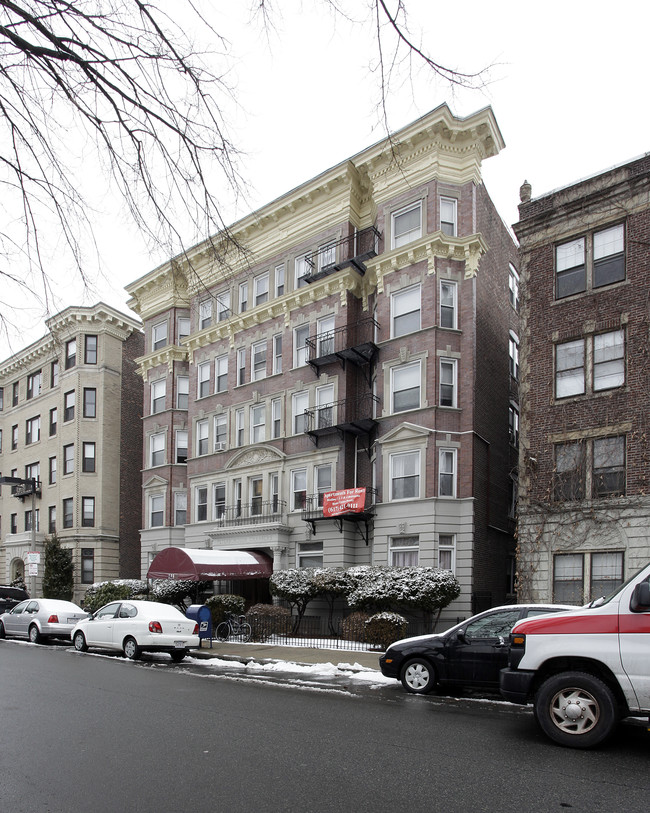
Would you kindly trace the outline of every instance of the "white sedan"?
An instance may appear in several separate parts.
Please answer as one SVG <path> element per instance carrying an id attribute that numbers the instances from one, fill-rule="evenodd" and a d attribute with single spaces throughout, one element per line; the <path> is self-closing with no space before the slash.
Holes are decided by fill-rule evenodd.
<path id="1" fill-rule="evenodd" d="M 143 652 L 168 652 L 174 662 L 181 662 L 190 648 L 199 648 L 198 623 L 186 618 L 178 609 L 163 603 L 133 600 L 111 602 L 81 621 L 72 629 L 71 638 L 76 650 L 82 652 L 90 647 L 122 651 L 128 659 L 138 659 Z"/>

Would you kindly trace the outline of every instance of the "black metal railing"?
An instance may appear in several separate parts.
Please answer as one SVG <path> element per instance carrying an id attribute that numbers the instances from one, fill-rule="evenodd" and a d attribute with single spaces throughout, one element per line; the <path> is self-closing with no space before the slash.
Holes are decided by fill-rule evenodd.
<path id="1" fill-rule="evenodd" d="M 305 431 L 309 434 L 323 434 L 336 429 L 357 434 L 367 433 L 376 424 L 375 409 L 380 400 L 369 392 L 355 398 L 349 398 L 305 410 Z"/>
<path id="2" fill-rule="evenodd" d="M 304 505 L 302 511 L 302 520 L 309 521 L 323 517 L 323 512 L 324 492 L 305 496 Z M 377 501 L 377 489 L 367 487 L 363 509 L 361 513 L 368 513 L 372 512 Z M 353 514 L 358 512 L 349 512 Z"/>
<path id="3" fill-rule="evenodd" d="M 345 325 L 326 332 L 316 333 L 305 340 L 308 350 L 308 361 L 313 362 L 319 359 L 325 359 L 354 350 L 367 356 L 366 361 L 370 358 L 369 350 L 376 349 L 375 342 L 375 332 L 380 327 L 378 323 L 372 316 L 355 322 L 349 325 Z"/>
<path id="4" fill-rule="evenodd" d="M 215 506 L 216 521 L 222 526 L 232 526 L 254 524 L 279 523 L 286 520 L 286 501 L 273 499 L 269 501 L 254 500 L 249 503 L 237 503 L 233 505 L 219 505 Z"/>
<path id="5" fill-rule="evenodd" d="M 377 255 L 381 250 L 382 234 L 373 226 L 320 246 L 322 247 L 304 257 L 310 270 L 303 278 L 308 282 L 312 282 L 348 265 L 354 265 L 361 273 L 365 272 L 364 261 Z"/>

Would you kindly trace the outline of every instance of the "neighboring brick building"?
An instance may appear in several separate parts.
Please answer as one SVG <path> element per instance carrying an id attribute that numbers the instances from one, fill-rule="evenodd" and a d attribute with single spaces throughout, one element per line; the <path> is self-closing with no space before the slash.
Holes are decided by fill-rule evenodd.
<path id="1" fill-rule="evenodd" d="M 497 154 L 504 144 L 490 108 L 460 120 L 444 104 L 415 123 L 295 189 L 230 227 L 230 234 L 245 253 L 218 239 L 198 246 L 129 285 L 130 305 L 145 321 L 146 352 L 138 364 L 145 380 L 142 575 L 157 551 L 168 546 L 262 551 L 272 557 L 274 568 L 376 564 L 441 566 L 456 571 L 463 593 L 444 616 L 447 620 L 510 599 L 514 560 L 513 483 L 516 462 L 518 330 L 516 248 L 481 182 L 481 160 Z M 323 517 L 323 494 L 353 487 L 367 487 L 363 512 L 336 519 Z M 235 585 L 252 600 L 264 594 L 263 586 Z"/>
<path id="2" fill-rule="evenodd" d="M 531 201 L 529 185 L 523 185 L 519 222 L 513 227 L 521 243 L 522 321 L 525 326 L 521 355 L 522 395 L 519 512 L 518 599 L 582 603 L 604 594 L 646 563 L 650 554 L 650 502 L 648 498 L 648 356 L 650 273 L 650 154 Z"/>
<path id="3" fill-rule="evenodd" d="M 44 539 L 55 531 L 65 547 L 74 550 L 75 598 L 80 600 L 88 583 L 113 578 L 139 576 L 140 549 L 139 534 L 142 425 L 141 420 L 143 384 L 133 360 L 144 351 L 144 339 L 139 322 L 102 303 L 89 307 L 70 307 L 46 321 L 49 334 L 0 364 L 0 466 L 3 475 L 39 481 L 32 512 L 32 496 L 21 498 L 12 495 L 12 487 L 3 485 L 0 496 L 1 525 L 0 578 L 4 584 L 24 572 L 28 588 L 40 595 L 43 564 L 39 565 L 37 577 L 29 577 L 25 563 L 27 551 L 43 552 Z"/>

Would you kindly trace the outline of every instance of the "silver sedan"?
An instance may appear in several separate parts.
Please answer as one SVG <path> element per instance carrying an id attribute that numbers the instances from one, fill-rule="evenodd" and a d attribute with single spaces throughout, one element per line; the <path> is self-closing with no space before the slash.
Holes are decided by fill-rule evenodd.
<path id="1" fill-rule="evenodd" d="M 69 640 L 71 631 L 77 623 L 88 615 L 82 608 L 71 602 L 63 600 L 39 598 L 26 600 L 18 604 L 9 612 L 0 615 L 0 638 L 7 636 L 13 636 L 27 639 L 32 643 L 39 643 L 48 638 L 61 638 Z"/>

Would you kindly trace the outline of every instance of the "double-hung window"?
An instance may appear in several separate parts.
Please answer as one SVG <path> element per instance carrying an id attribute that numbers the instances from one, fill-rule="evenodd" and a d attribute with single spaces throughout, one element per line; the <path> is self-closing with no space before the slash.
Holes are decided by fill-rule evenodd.
<path id="1" fill-rule="evenodd" d="M 309 337 L 309 325 L 307 324 L 294 329 L 294 367 L 306 366 L 307 362 L 307 351 L 308 353 L 307 340 Z"/>
<path id="2" fill-rule="evenodd" d="M 212 299 L 206 299 L 199 303 L 199 329 L 203 329 L 210 326 L 212 322 Z"/>
<path id="3" fill-rule="evenodd" d="M 51 388 L 57 387 L 59 380 L 59 371 L 60 367 L 58 359 L 53 361 L 52 362 L 50 368 L 50 384 Z"/>
<path id="4" fill-rule="evenodd" d="M 85 336 L 84 345 L 84 364 L 97 364 L 98 354 L 98 336 L 89 334 Z M 165 334 L 165 343 L 166 341 L 166 332 Z"/>
<path id="5" fill-rule="evenodd" d="M 219 393 L 227 391 L 228 385 L 228 355 L 222 355 L 224 356 L 217 357 L 215 361 L 215 392 Z"/>
<path id="6" fill-rule="evenodd" d="M 166 389 L 166 379 L 161 379 L 151 383 L 151 414 L 159 413 L 165 409 Z"/>
<path id="7" fill-rule="evenodd" d="M 73 514 L 73 498 L 65 498 L 62 500 L 63 516 L 63 528 L 72 528 L 73 526 L 74 515 Z"/>
<path id="8" fill-rule="evenodd" d="M 555 253 L 556 288 L 555 294 L 557 299 L 584 292 L 590 288 L 594 289 L 624 280 L 626 275 L 625 262 L 625 228 L 623 223 L 571 240 L 556 246 Z"/>
<path id="9" fill-rule="evenodd" d="M 330 268 L 336 264 L 336 242 L 331 242 L 319 247 L 318 252 L 318 271 L 324 271 Z"/>
<path id="10" fill-rule="evenodd" d="M 96 418 L 96 388 L 83 388 L 83 418 Z"/>
<path id="11" fill-rule="evenodd" d="M 245 419 L 244 408 L 239 408 L 235 410 L 235 436 L 236 446 L 240 447 L 244 445 Z"/>
<path id="12" fill-rule="evenodd" d="M 178 376 L 177 379 L 177 404 L 176 402 L 177 409 L 187 410 L 189 406 L 189 376 Z"/>
<path id="13" fill-rule="evenodd" d="M 242 313 L 246 312 L 248 308 L 248 281 L 239 284 L 239 312 Z"/>
<path id="14" fill-rule="evenodd" d="M 554 498 L 559 501 L 570 500 L 584 500 L 585 488 L 585 444 L 581 441 L 556 444 L 555 449 Z"/>
<path id="15" fill-rule="evenodd" d="M 281 437 L 282 400 L 278 398 L 271 401 L 271 405 L 272 437 L 275 439 Z"/>
<path id="16" fill-rule="evenodd" d="M 332 468 L 331 464 L 316 466 L 315 471 L 315 485 L 318 498 L 318 503 L 319 507 L 323 507 L 324 495 L 332 490 Z"/>
<path id="17" fill-rule="evenodd" d="M 176 453 L 175 462 L 179 464 L 183 464 L 187 462 L 188 452 L 188 430 L 184 429 L 179 429 L 175 431 L 176 445 Z"/>
<path id="18" fill-rule="evenodd" d="M 257 381 L 266 377 L 266 359 L 267 341 L 261 341 L 252 345 L 251 354 L 252 380 Z"/>
<path id="19" fill-rule="evenodd" d="M 164 495 L 152 495 L 149 499 L 149 521 L 150 527 L 162 527 L 164 523 Z"/>
<path id="20" fill-rule="evenodd" d="M 48 483 L 51 485 L 57 482 L 57 457 L 50 457 L 48 463 Z"/>
<path id="21" fill-rule="evenodd" d="M 292 501 L 291 506 L 292 510 L 300 510 L 304 508 L 306 504 L 307 486 L 307 471 L 305 468 L 291 471 L 291 483 Z"/>
<path id="22" fill-rule="evenodd" d="M 95 523 L 95 497 L 82 497 L 82 527 L 94 527 Z"/>
<path id="23" fill-rule="evenodd" d="M 515 310 L 515 311 L 519 311 L 519 289 L 520 281 L 519 274 L 511 262 L 509 265 L 509 297 L 510 303 Z"/>
<path id="24" fill-rule="evenodd" d="M 68 444 L 63 447 L 63 474 L 66 475 L 74 473 L 74 444 Z"/>
<path id="25" fill-rule="evenodd" d="M 246 383 L 246 348 L 239 348 L 237 351 L 237 384 L 238 386 L 242 385 Z"/>
<path id="26" fill-rule="evenodd" d="M 562 398 L 585 393 L 585 341 L 581 339 L 556 345 L 556 398 Z"/>
<path id="27" fill-rule="evenodd" d="M 222 451 L 226 449 L 227 445 L 227 415 L 217 415 L 214 419 L 214 451 Z"/>
<path id="28" fill-rule="evenodd" d="M 285 291 L 285 268 L 284 264 L 280 264 L 275 267 L 275 296 L 279 297 L 283 295 Z"/>
<path id="29" fill-rule="evenodd" d="M 390 455 L 390 472 L 391 500 L 415 499 L 420 497 L 420 452 L 415 450 L 410 452 L 398 453 Z"/>
<path id="30" fill-rule="evenodd" d="M 306 418 L 305 411 L 307 410 L 309 403 L 309 397 L 308 392 L 299 392 L 292 395 L 292 403 L 293 429 L 293 434 L 303 434 L 306 430 Z"/>
<path id="31" fill-rule="evenodd" d="M 177 328 L 177 339 L 178 343 L 179 343 L 190 335 L 191 326 L 190 317 L 178 317 Z"/>
<path id="32" fill-rule="evenodd" d="M 335 320 L 335 316 L 328 316 L 318 321 L 317 326 L 317 356 L 321 358 L 330 355 L 334 353 Z"/>
<path id="33" fill-rule="evenodd" d="M 185 525 L 187 522 L 187 492 L 183 491 L 174 493 L 174 523 L 176 526 Z"/>
<path id="34" fill-rule="evenodd" d="M 250 479 L 249 484 L 250 510 L 251 516 L 259 516 L 262 514 L 263 506 L 263 479 L 261 476 L 257 476 Z"/>
<path id="35" fill-rule="evenodd" d="M 439 405 L 445 407 L 457 407 L 457 372 L 456 359 L 443 359 L 440 359 L 440 382 Z"/>
<path id="36" fill-rule="evenodd" d="M 195 501 L 196 515 L 195 522 L 203 522 L 208 520 L 208 486 L 200 486 L 195 489 Z"/>
<path id="37" fill-rule="evenodd" d="M 391 390 L 392 412 L 396 413 L 413 409 L 418 409 L 420 405 L 421 375 L 421 363 L 418 361 L 391 368 Z"/>
<path id="38" fill-rule="evenodd" d="M 457 236 L 457 202 L 456 198 L 440 197 L 440 229 L 445 235 L 452 236 Z"/>
<path id="39" fill-rule="evenodd" d="M 75 411 L 76 392 L 73 390 L 64 394 L 64 422 L 68 422 L 74 419 Z"/>
<path id="40" fill-rule="evenodd" d="M 392 337 L 395 338 L 421 329 L 421 285 L 416 285 L 391 295 L 391 319 Z"/>
<path id="41" fill-rule="evenodd" d="M 266 438 L 266 429 L 265 425 L 266 409 L 265 404 L 256 404 L 251 406 L 250 415 L 250 443 L 257 443 L 264 442 Z"/>
<path id="42" fill-rule="evenodd" d="M 152 328 L 152 350 L 157 350 L 167 346 L 168 330 L 167 321 L 156 324 Z"/>
<path id="43" fill-rule="evenodd" d="M 196 452 L 197 456 L 202 456 L 208 454 L 208 435 L 209 431 L 208 420 L 204 419 L 196 422 Z"/>
<path id="44" fill-rule="evenodd" d="M 455 572 L 456 544 L 455 535 L 451 534 L 439 534 L 438 547 L 438 565 L 439 569 Z"/>
<path id="45" fill-rule="evenodd" d="M 320 429 L 331 427 L 334 425 L 334 385 L 330 384 L 316 388 L 316 415 L 315 428 Z"/>
<path id="46" fill-rule="evenodd" d="M 625 494 L 626 488 L 625 436 L 606 437 L 593 440 L 592 494 L 594 498 L 617 496 Z"/>
<path id="47" fill-rule="evenodd" d="M 40 416 L 39 416 L 26 420 L 26 437 L 25 441 L 26 445 L 29 445 L 40 440 Z"/>
<path id="48" fill-rule="evenodd" d="M 391 214 L 391 221 L 392 247 L 398 248 L 422 237 L 422 204 L 420 200 L 417 203 L 409 205 Z"/>
<path id="49" fill-rule="evenodd" d="M 513 331 L 509 331 L 509 368 L 511 377 L 517 381 L 519 378 L 519 338 Z"/>
<path id="50" fill-rule="evenodd" d="M 454 282 L 444 280 L 440 282 L 440 326 L 444 328 L 457 329 L 457 284 Z"/>
<path id="51" fill-rule="evenodd" d="M 414 567 L 418 566 L 419 552 L 419 536 L 405 536 L 403 537 L 391 537 L 389 544 L 389 555 L 390 565 L 394 567 Z"/>
<path id="52" fill-rule="evenodd" d="M 86 473 L 92 473 L 96 471 L 96 446 L 95 442 L 82 442 L 82 471 Z"/>
<path id="53" fill-rule="evenodd" d="M 225 483 L 215 483 L 213 486 L 213 497 L 214 515 L 213 513 L 214 520 L 219 520 L 224 517 L 226 510 L 226 488 Z"/>
<path id="54" fill-rule="evenodd" d="M 70 369 L 76 365 L 76 339 L 72 339 L 67 341 L 65 345 L 65 369 Z"/>
<path id="55" fill-rule="evenodd" d="M 555 389 L 556 399 L 616 388 L 625 385 L 625 335 L 623 330 L 617 330 L 555 345 Z M 586 363 L 589 358 L 591 363 Z"/>
<path id="56" fill-rule="evenodd" d="M 611 332 L 595 335 L 593 339 L 593 390 L 597 391 L 615 388 L 621 386 L 625 383 L 625 342 L 623 329 Z"/>
<path id="57" fill-rule="evenodd" d="M 269 297 L 269 275 L 268 272 L 254 278 L 254 300 L 256 306 L 267 302 Z"/>
<path id="58" fill-rule="evenodd" d="M 223 321 L 231 316 L 231 298 L 230 291 L 224 291 L 216 296 L 216 303 L 217 321 L 219 322 Z"/>
<path id="59" fill-rule="evenodd" d="M 303 255 L 295 258 L 294 266 L 295 272 L 294 288 L 297 289 L 304 287 L 308 284 L 307 277 L 311 275 L 312 270 L 308 260 L 308 255 Z"/>
<path id="60" fill-rule="evenodd" d="M 439 465 L 438 488 L 438 493 L 440 497 L 456 497 L 456 464 L 457 454 L 455 449 L 439 449 Z"/>
<path id="61" fill-rule="evenodd" d="M 27 378 L 26 398 L 29 400 L 40 395 L 41 394 L 42 380 L 42 375 L 41 370 L 28 375 Z"/>
<path id="62" fill-rule="evenodd" d="M 197 398 L 205 397 L 210 394 L 210 375 L 211 361 L 205 361 L 197 365 Z"/>
<path id="63" fill-rule="evenodd" d="M 161 432 L 162 433 L 157 433 L 150 436 L 150 465 L 151 467 L 163 465 L 165 462 L 165 434 Z"/>
<path id="64" fill-rule="evenodd" d="M 282 334 L 273 335 L 273 374 L 278 374 L 282 372 Z"/>

